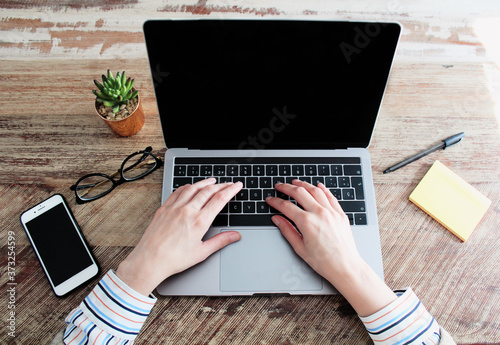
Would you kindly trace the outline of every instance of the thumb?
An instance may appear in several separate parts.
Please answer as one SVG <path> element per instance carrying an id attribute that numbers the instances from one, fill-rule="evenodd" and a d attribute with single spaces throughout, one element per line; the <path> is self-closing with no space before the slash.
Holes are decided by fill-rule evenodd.
<path id="1" fill-rule="evenodd" d="M 238 241 L 241 239 L 241 234 L 235 231 L 226 231 L 218 234 L 203 243 L 203 253 L 205 258 L 209 256 L 228 245 Z"/>
<path id="2" fill-rule="evenodd" d="M 305 252 L 306 252 L 302 236 L 292 224 L 285 218 L 279 215 L 276 215 L 271 218 L 275 224 L 281 231 L 283 235 L 287 240 L 295 251 L 300 257 L 304 258 Z"/>

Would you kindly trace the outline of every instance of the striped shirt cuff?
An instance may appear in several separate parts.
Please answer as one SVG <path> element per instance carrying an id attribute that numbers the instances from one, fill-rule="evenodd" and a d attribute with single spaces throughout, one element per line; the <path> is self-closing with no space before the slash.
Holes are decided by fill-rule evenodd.
<path id="1" fill-rule="evenodd" d="M 111 269 L 100 281 L 79 307 L 71 312 L 66 318 L 67 328 L 63 338 L 66 344 L 72 343 L 77 344 L 91 340 L 96 343 L 107 343 L 108 339 L 113 338 L 115 343 L 131 344 L 137 336 L 156 301 L 156 297 L 152 295 L 147 297 L 135 291 L 117 277 Z"/>
<path id="2" fill-rule="evenodd" d="M 367 317 L 360 317 L 374 343 L 379 345 L 394 344 L 392 345 L 415 344 L 437 345 L 440 341 L 440 327 L 434 319 L 425 308 L 411 288 L 395 291 L 398 298 L 393 302 L 381 310 Z"/>

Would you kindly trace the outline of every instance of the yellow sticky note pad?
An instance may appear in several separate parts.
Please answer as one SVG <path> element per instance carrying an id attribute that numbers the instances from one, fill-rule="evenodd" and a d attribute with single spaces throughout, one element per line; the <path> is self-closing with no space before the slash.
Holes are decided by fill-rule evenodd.
<path id="1" fill-rule="evenodd" d="M 435 162 L 411 194 L 409 199 L 444 226 L 463 241 L 467 240 L 484 215 L 491 204 L 490 200 L 461 178 L 441 163 L 438 161 Z"/>

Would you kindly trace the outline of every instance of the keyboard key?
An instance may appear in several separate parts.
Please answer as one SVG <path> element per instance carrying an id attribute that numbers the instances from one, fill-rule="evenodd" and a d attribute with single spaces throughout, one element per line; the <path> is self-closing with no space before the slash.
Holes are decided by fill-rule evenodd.
<path id="1" fill-rule="evenodd" d="M 343 211 L 347 213 L 350 212 L 355 212 L 353 213 L 360 212 L 365 212 L 366 210 L 364 201 L 339 201 L 340 206 L 342 207 Z"/>
<path id="2" fill-rule="evenodd" d="M 342 166 L 340 165 L 331 165 L 331 175 L 343 175 L 342 168 Z"/>
<path id="3" fill-rule="evenodd" d="M 242 203 L 237 201 L 233 201 L 229 202 L 229 212 L 232 213 L 241 213 L 242 211 Z"/>
<path id="4" fill-rule="evenodd" d="M 240 166 L 240 170 L 239 172 L 240 176 L 251 176 L 251 166 L 249 165 L 242 165 Z"/>
<path id="5" fill-rule="evenodd" d="M 328 165 L 318 165 L 318 175 L 324 176 L 329 175 L 330 175 L 330 170 Z"/>
<path id="6" fill-rule="evenodd" d="M 298 178 L 296 177 L 290 176 L 285 178 L 285 182 L 289 184 L 292 184 L 293 180 L 295 180 Z"/>
<path id="7" fill-rule="evenodd" d="M 339 177 L 338 180 L 338 186 L 342 188 L 350 187 L 350 178 L 348 177 Z"/>
<path id="8" fill-rule="evenodd" d="M 261 176 L 265 175 L 265 170 L 263 165 L 254 165 L 253 168 L 253 175 L 256 176 Z"/>
<path id="9" fill-rule="evenodd" d="M 351 177 L 351 184 L 353 188 L 354 186 L 355 191 L 356 199 L 364 199 L 364 195 L 363 186 L 362 177 Z"/>
<path id="10" fill-rule="evenodd" d="M 245 177 L 233 177 L 233 181 L 234 183 L 239 182 L 241 182 L 243 185 L 242 189 L 243 188 L 247 187 L 245 185 Z"/>
<path id="11" fill-rule="evenodd" d="M 190 177 L 174 177 L 173 182 L 172 188 L 174 188 L 176 189 L 183 185 L 190 184 L 194 183 L 193 182 L 193 179 Z"/>
<path id="12" fill-rule="evenodd" d="M 249 193 L 248 189 L 242 189 L 235 195 L 236 200 L 249 200 Z"/>
<path id="13" fill-rule="evenodd" d="M 187 169 L 187 176 L 199 176 L 199 166 L 197 165 L 189 165 Z"/>
<path id="14" fill-rule="evenodd" d="M 341 189 L 330 189 L 330 191 L 336 199 L 341 200 L 342 198 L 342 196 Z"/>
<path id="15" fill-rule="evenodd" d="M 279 175 L 283 176 L 287 176 L 291 175 L 291 169 L 290 165 L 280 165 L 279 168 Z"/>
<path id="16" fill-rule="evenodd" d="M 185 176 L 186 174 L 186 166 L 184 165 L 178 165 L 174 167 L 174 176 Z"/>
<path id="17" fill-rule="evenodd" d="M 270 188 L 272 187 L 271 183 L 272 181 L 271 177 L 260 177 L 259 180 L 259 187 L 262 188 Z"/>
<path id="18" fill-rule="evenodd" d="M 354 215 L 354 220 L 356 225 L 367 225 L 367 219 L 366 214 L 362 213 L 362 214 L 357 213 L 355 214 Z"/>
<path id="19" fill-rule="evenodd" d="M 230 177 L 220 177 L 220 183 L 223 183 L 232 182 L 232 178 Z"/>
<path id="20" fill-rule="evenodd" d="M 298 176 L 304 175 L 304 166 L 302 165 L 292 165 L 292 174 Z"/>
<path id="21" fill-rule="evenodd" d="M 311 183 L 315 186 L 316 186 L 320 183 L 325 183 L 324 178 L 325 177 L 319 176 L 315 176 L 311 178 L 312 182 Z"/>
<path id="22" fill-rule="evenodd" d="M 277 197 L 285 200 L 289 200 L 290 197 L 286 194 L 282 192 L 277 191 L 276 194 Z"/>
<path id="23" fill-rule="evenodd" d="M 267 215 L 261 214 L 256 214 L 254 215 L 229 215 L 229 225 L 232 226 L 275 226 L 271 219 L 272 215 L 271 214 Z"/>
<path id="24" fill-rule="evenodd" d="M 347 189 L 342 189 L 342 196 L 343 200 L 355 200 L 354 189 L 349 188 Z"/>
<path id="25" fill-rule="evenodd" d="M 285 183 L 285 177 L 279 176 L 275 177 L 273 177 L 273 186 L 274 186 L 278 183 Z"/>
<path id="26" fill-rule="evenodd" d="M 332 176 L 328 176 L 330 177 L 325 177 L 325 185 L 328 189 L 329 188 L 337 187 L 337 178 Z"/>
<path id="27" fill-rule="evenodd" d="M 348 176 L 355 175 L 361 175 L 361 166 L 359 165 L 345 165 L 344 168 L 344 175 L 350 175 Z"/>
<path id="28" fill-rule="evenodd" d="M 266 175 L 269 176 L 277 176 L 278 174 L 278 166 L 276 165 L 267 165 L 266 168 Z"/>
<path id="29" fill-rule="evenodd" d="M 212 176 L 212 166 L 210 165 L 202 165 L 200 171 L 200 175 L 203 176 Z"/>
<path id="30" fill-rule="evenodd" d="M 245 187 L 250 189 L 251 188 L 258 188 L 259 184 L 258 181 L 259 183 L 258 177 L 247 177 L 246 179 L 246 183 Z"/>
<path id="31" fill-rule="evenodd" d="M 203 180 L 207 178 L 201 177 L 193 177 L 192 180 L 193 178 L 193 183 L 195 183 Z"/>
<path id="32" fill-rule="evenodd" d="M 225 176 L 226 174 L 226 169 L 224 165 L 215 165 L 214 168 L 214 176 Z"/>
<path id="33" fill-rule="evenodd" d="M 311 177 L 307 176 L 300 176 L 299 179 L 301 181 L 308 182 L 306 183 L 311 183 Z"/>
<path id="34" fill-rule="evenodd" d="M 231 166 L 227 166 L 227 175 L 230 176 L 238 176 L 238 170 L 239 172 L 238 166 L 234 165 L 229 165 Z"/>
<path id="35" fill-rule="evenodd" d="M 255 213 L 256 211 L 255 206 L 255 202 L 243 202 L 243 213 Z"/>
<path id="36" fill-rule="evenodd" d="M 269 213 L 269 205 L 265 202 L 257 202 L 256 209 L 258 214 L 259 213 Z"/>
<path id="37" fill-rule="evenodd" d="M 249 193 L 250 200 L 263 200 L 262 197 L 262 190 L 260 189 L 251 189 Z"/>
<path id="38" fill-rule="evenodd" d="M 264 200 L 268 197 L 275 197 L 276 195 L 276 190 L 274 189 L 264 189 L 263 192 L 263 200 Z"/>
<path id="39" fill-rule="evenodd" d="M 305 165 L 305 174 L 309 176 L 317 175 L 317 169 L 316 165 Z"/>

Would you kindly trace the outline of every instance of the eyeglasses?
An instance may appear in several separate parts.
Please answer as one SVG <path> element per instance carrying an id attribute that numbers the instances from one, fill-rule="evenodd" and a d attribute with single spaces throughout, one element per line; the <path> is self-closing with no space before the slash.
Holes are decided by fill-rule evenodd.
<path id="1" fill-rule="evenodd" d="M 75 193 L 77 203 L 81 204 L 95 200 L 104 196 L 111 192 L 114 188 L 121 184 L 143 178 L 164 164 L 161 159 L 151 153 L 153 147 L 147 147 L 145 150 L 136 152 L 128 156 L 123 162 L 119 170 L 109 176 L 101 173 L 95 173 L 86 175 L 80 178 L 75 184 L 70 187 Z M 121 177 L 117 180 L 113 179 L 118 175 Z"/>

